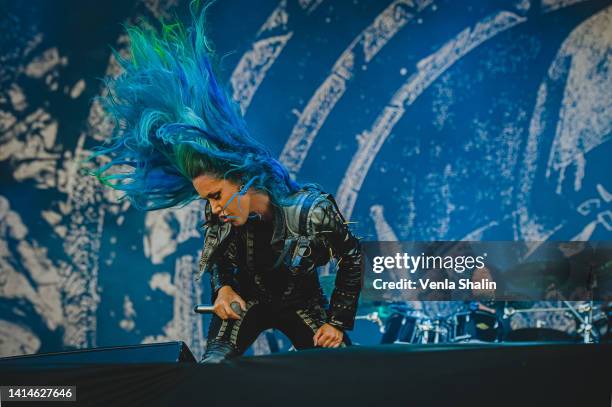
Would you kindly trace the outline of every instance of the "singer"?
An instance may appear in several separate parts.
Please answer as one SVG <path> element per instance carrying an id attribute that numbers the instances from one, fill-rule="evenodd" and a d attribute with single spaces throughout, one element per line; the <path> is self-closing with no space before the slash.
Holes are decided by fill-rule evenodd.
<path id="1" fill-rule="evenodd" d="M 204 245 L 196 278 L 210 272 L 214 313 L 209 327 L 207 348 L 202 362 L 215 363 L 242 354 L 264 329 L 277 328 L 287 335 L 297 349 L 344 346 L 350 343 L 345 331 L 352 329 L 361 287 L 361 254 L 359 242 L 350 231 L 332 196 L 325 193 L 316 184 L 299 184 L 291 179 L 285 167 L 273 158 L 269 150 L 249 134 L 242 116 L 224 89 L 216 80 L 213 67 L 215 58 L 204 31 L 204 13 L 192 9 L 193 24 L 188 29 L 179 23 L 164 25 L 159 35 L 153 28 L 128 27 L 132 55 L 127 58 L 115 55 L 124 71 L 119 77 L 106 79 L 107 94 L 101 101 L 106 113 L 115 124 L 111 138 L 91 155 L 90 160 L 105 159 L 104 164 L 92 172 L 102 183 L 120 191 L 137 209 L 150 210 L 186 205 L 195 199 L 205 199 Z M 329 306 L 319 283 L 317 268 L 328 263 L 333 255 L 337 261 L 337 277 Z M 240 313 L 230 306 L 234 301 L 240 305 Z"/>

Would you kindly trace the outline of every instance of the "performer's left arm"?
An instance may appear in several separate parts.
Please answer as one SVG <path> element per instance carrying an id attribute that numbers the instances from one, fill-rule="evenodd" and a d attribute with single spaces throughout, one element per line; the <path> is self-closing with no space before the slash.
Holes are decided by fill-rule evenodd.
<path id="1" fill-rule="evenodd" d="M 344 330 L 349 330 L 353 328 L 362 281 L 362 258 L 359 240 L 352 234 L 344 219 L 338 210 L 336 204 L 327 198 L 313 208 L 312 220 L 315 232 L 326 240 L 331 248 L 333 256 L 338 260 L 338 269 L 335 282 L 335 287 L 331 297 L 328 323 L 323 325 L 314 337 L 316 345 L 338 347 L 342 339 Z"/>

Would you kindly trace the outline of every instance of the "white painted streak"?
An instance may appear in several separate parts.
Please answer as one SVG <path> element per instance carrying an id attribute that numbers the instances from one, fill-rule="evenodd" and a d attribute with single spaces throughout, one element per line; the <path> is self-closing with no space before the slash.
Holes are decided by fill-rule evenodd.
<path id="1" fill-rule="evenodd" d="M 313 12 L 323 1 L 324 0 L 298 0 L 299 4 L 301 8 L 305 10 L 309 13 Z"/>
<path id="2" fill-rule="evenodd" d="M 240 105 L 243 115 L 248 108 L 255 93 L 265 77 L 269 69 L 273 64 L 294 33 L 290 32 L 289 33 L 264 39 L 254 43 L 251 50 L 245 53 L 239 62 L 230 80 L 234 90 L 233 97 Z"/>
<path id="3" fill-rule="evenodd" d="M 554 231 L 548 230 L 538 221 L 537 216 L 529 211 L 531 191 L 538 165 L 539 147 L 547 125 L 547 108 L 549 88 L 562 86 L 568 74 L 568 58 L 577 59 L 578 73 L 566 88 L 555 136 L 551 150 L 546 171 L 547 177 L 551 177 L 551 169 L 559 170 L 558 189 L 562 182 L 565 168 L 571 164 L 573 156 L 583 164 L 580 168 L 584 169 L 583 152 L 577 150 L 576 141 L 579 145 L 583 141 L 578 141 L 580 132 L 585 125 L 590 126 L 591 121 L 598 123 L 610 115 L 609 96 L 600 94 L 610 87 L 610 76 L 605 81 L 609 85 L 593 90 L 592 67 L 584 67 L 585 60 L 597 59 L 597 54 L 601 55 L 601 44 L 595 47 L 595 52 L 588 44 L 598 40 L 591 36 L 587 40 L 586 36 L 592 32 L 594 23 L 601 24 L 608 20 L 608 26 L 602 26 L 609 29 L 609 7 L 602 21 L 597 22 L 601 17 L 592 17 L 575 29 L 565 41 L 548 71 L 547 78 L 542 82 L 538 91 L 536 102 L 529 127 L 529 134 L 519 177 L 519 191 L 516 198 L 516 213 L 518 217 L 515 229 L 515 239 L 545 241 Z M 577 1 L 548 1 L 544 11 L 552 11 L 568 5 L 577 3 Z M 598 136 L 593 137 L 593 129 L 585 129 L 590 134 L 591 148 L 602 141 L 604 135 L 599 124 Z M 576 117 L 582 115 L 599 116 L 596 112 L 597 106 L 607 101 L 608 106 L 601 118 L 587 117 Z M 578 172 L 574 183 L 575 187 L 580 188 L 581 172 Z M 567 123 L 570 117 L 576 123 Z M 576 108 L 571 107 L 572 102 L 577 104 Z M 584 81 L 578 86 L 577 80 Z M 587 87 L 580 92 L 582 85 Z M 586 80 L 585 75 L 592 77 Z M 593 143 L 593 139 L 600 140 Z M 578 55 L 573 56 L 578 50 Z M 592 98 L 600 98 L 599 101 Z"/>
<path id="4" fill-rule="evenodd" d="M 476 228 L 467 234 L 462 238 L 461 237 L 460 241 L 478 241 L 482 240 L 483 235 L 485 231 L 499 224 L 497 221 L 490 221 L 490 222 L 482 226 Z"/>
<path id="5" fill-rule="evenodd" d="M 9 201 L 4 196 L 0 196 L 0 299 L 14 299 L 23 301 L 31 305 L 49 330 L 54 330 L 61 326 L 65 326 L 66 321 L 63 313 L 62 300 L 65 294 L 63 290 L 64 278 L 59 267 L 50 260 L 47 249 L 28 236 L 29 232 L 18 213 L 11 209 Z"/>
<path id="6" fill-rule="evenodd" d="M 517 229 L 514 236 L 516 240 L 543 241 L 542 236 L 546 234 L 542 226 L 538 224 L 530 213 L 528 208 L 532 183 L 537 169 L 537 164 L 539 140 L 546 128 L 546 122 L 544 118 L 545 111 L 545 104 L 547 100 L 548 90 L 547 82 L 545 80 L 539 87 L 537 95 L 536 102 L 529 127 L 529 132 L 522 165 L 520 166 L 519 183 L 518 193 L 516 198 L 517 212 Z"/>
<path id="7" fill-rule="evenodd" d="M 191 238 L 201 238 L 197 228 L 199 224 L 203 222 L 203 216 L 204 210 L 202 201 L 196 201 L 184 207 L 147 212 L 145 216 L 145 225 L 146 231 L 143 237 L 144 252 L 146 257 L 150 258 L 153 264 L 161 264 L 166 257 L 176 252 L 178 245 L 186 241 Z M 173 227 L 177 222 L 179 226 L 177 231 Z"/>
<path id="8" fill-rule="evenodd" d="M 198 259 L 186 254 L 176 259 L 173 283 L 169 282 L 169 273 L 159 273 L 153 276 L 149 284 L 152 289 L 157 288 L 165 292 L 173 297 L 173 318 L 162 328 L 163 334 L 146 336 L 141 343 L 150 343 L 181 340 L 186 343 L 197 359 L 201 358 L 205 347 L 203 325 L 203 321 L 201 317 L 193 312 L 193 307 L 201 302 L 202 290 L 200 284 L 194 282 L 192 276 L 198 265 Z"/>
<path id="9" fill-rule="evenodd" d="M 371 129 L 358 136 L 359 146 L 347 170 L 336 195 L 337 202 L 346 218 L 350 218 L 359 191 L 374 159 L 394 127 L 404 114 L 405 108 L 413 103 L 429 85 L 457 61 L 479 45 L 498 34 L 526 20 L 526 18 L 509 11 L 502 11 L 486 17 L 480 21 L 473 27 L 468 27 L 444 45 L 437 51 L 420 61 L 417 65 L 417 72 L 409 77 L 405 83 L 398 89 L 388 104 L 376 119 Z"/>
<path id="10" fill-rule="evenodd" d="M 586 0 L 542 0 L 541 6 L 542 12 L 546 13 L 549 12 L 555 11 L 559 9 L 573 5 L 584 1 Z"/>
<path id="11" fill-rule="evenodd" d="M 381 205 L 374 205 L 370 207 L 370 216 L 374 222 L 378 241 L 398 241 L 397 235 L 396 235 L 391 226 L 384 217 L 384 207 Z"/>
<path id="12" fill-rule="evenodd" d="M 287 25 L 289 18 L 287 10 L 287 0 L 282 0 L 270 15 L 257 33 L 258 40 L 253 43 L 251 50 L 247 51 L 241 58 L 233 72 L 230 80 L 233 90 L 233 98 L 240 106 L 242 113 L 245 114 L 257 90 L 264 79 L 269 69 L 274 63 L 293 35 L 293 32 L 288 30 Z M 281 34 L 261 38 L 262 36 L 269 35 L 273 32 L 278 32 Z"/>
<path id="13" fill-rule="evenodd" d="M 351 43 L 335 63 L 331 73 L 317 89 L 303 110 L 280 156 L 280 161 L 294 174 L 299 171 L 320 129 L 332 110 L 346 91 L 346 82 L 353 77 L 356 60 L 365 65 L 385 46 L 392 37 L 421 11 L 430 4 L 431 0 L 416 2 L 408 0 L 395 0 L 374 19 L 373 23 L 361 32 Z"/>
<path id="14" fill-rule="evenodd" d="M 551 177 L 553 173 L 557 173 L 557 193 L 561 195 L 566 169 L 575 164 L 574 192 L 581 189 L 586 163 L 585 155 L 591 150 L 602 144 L 609 136 L 612 131 L 612 100 L 610 96 L 612 89 L 612 76 L 609 71 L 612 64 L 612 6 L 609 7 L 591 17 L 574 29 L 562 45 L 550 68 L 551 76 L 556 76 L 559 81 L 565 81 L 565 88 L 555 135 L 546 170 L 547 178 Z"/>
<path id="15" fill-rule="evenodd" d="M 31 330 L 26 327 L 4 320 L 0 320 L 0 357 L 6 357 L 23 355 L 36 353 L 39 349 L 41 344 L 40 338 L 34 334 Z"/>

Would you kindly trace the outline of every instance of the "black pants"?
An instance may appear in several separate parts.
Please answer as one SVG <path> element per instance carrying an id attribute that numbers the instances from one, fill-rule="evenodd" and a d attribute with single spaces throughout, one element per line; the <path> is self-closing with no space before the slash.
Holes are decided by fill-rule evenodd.
<path id="1" fill-rule="evenodd" d="M 301 306 L 283 306 L 260 302 L 256 300 L 247 301 L 247 309 L 239 320 L 229 319 L 223 320 L 214 314 L 209 327 L 207 348 L 201 363 L 217 363 L 243 354 L 261 333 L 267 329 L 274 328 L 282 332 L 289 338 L 296 349 L 306 349 L 314 347 L 313 339 L 315 332 L 326 322 L 326 310 L 317 303 L 312 303 Z M 348 337 L 345 333 L 341 347 L 350 344 Z"/>

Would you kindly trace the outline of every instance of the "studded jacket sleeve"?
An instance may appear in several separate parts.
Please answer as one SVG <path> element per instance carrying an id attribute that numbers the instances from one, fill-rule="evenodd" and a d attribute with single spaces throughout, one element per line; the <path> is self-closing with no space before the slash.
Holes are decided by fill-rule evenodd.
<path id="1" fill-rule="evenodd" d="M 204 272 L 210 273 L 211 288 L 213 299 L 218 291 L 222 286 L 229 285 L 236 289 L 235 272 L 237 268 L 237 250 L 235 237 L 231 232 L 231 225 L 221 225 L 213 215 L 208 202 L 205 205 L 205 214 L 206 222 L 204 225 L 205 233 L 204 246 L 201 254 L 198 278 Z"/>
<path id="2" fill-rule="evenodd" d="M 220 247 L 213 260 L 210 267 L 211 281 L 211 287 L 213 295 L 216 295 L 217 291 L 222 287 L 228 285 L 236 290 L 236 282 L 235 278 L 237 266 L 236 255 L 237 257 L 235 239 L 231 239 L 224 245 Z"/>
<path id="3" fill-rule="evenodd" d="M 357 306 L 362 284 L 362 258 L 359 240 L 353 235 L 333 200 L 327 199 L 322 200 L 312 208 L 312 225 L 316 235 L 322 236 L 332 250 L 332 254 L 338 260 L 338 267 L 335 282 L 335 287 L 331 296 L 328 323 L 337 327 L 349 330 L 353 328 Z"/>

